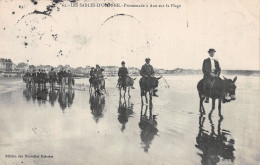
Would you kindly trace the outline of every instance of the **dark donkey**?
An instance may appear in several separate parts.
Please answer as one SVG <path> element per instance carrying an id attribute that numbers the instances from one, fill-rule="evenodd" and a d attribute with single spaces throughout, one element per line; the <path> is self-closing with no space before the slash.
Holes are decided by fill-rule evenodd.
<path id="1" fill-rule="evenodd" d="M 129 76 L 128 75 L 125 79 L 125 83 L 123 83 L 120 81 L 119 80 L 117 85 L 120 91 L 120 97 L 121 95 L 121 89 L 125 90 L 124 91 L 124 96 L 125 98 L 125 94 L 128 87 L 128 96 L 131 97 L 130 92 L 130 88 L 131 88 L 135 89 L 133 88 L 134 82 L 134 80 L 137 78 L 132 78 Z"/>
<path id="2" fill-rule="evenodd" d="M 214 82 L 209 96 L 208 97 L 212 98 L 212 109 L 210 113 L 211 114 L 215 108 L 215 100 L 217 99 L 219 100 L 218 105 L 219 112 L 219 116 L 222 117 L 221 112 L 221 101 L 224 103 L 229 102 L 236 99 L 235 94 L 236 87 L 235 83 L 237 79 L 237 75 L 233 80 L 229 79 L 228 79 L 224 77 L 224 80 L 223 80 L 219 77 L 216 78 Z M 203 104 L 203 100 L 207 97 L 205 93 L 204 82 L 205 80 L 203 79 L 198 82 L 197 87 L 200 99 L 200 111 L 204 114 L 205 114 L 205 110 Z"/>
<path id="3" fill-rule="evenodd" d="M 159 79 L 162 77 L 155 78 L 157 77 L 149 77 L 151 78 L 146 78 L 142 83 L 142 79 L 140 79 L 139 83 L 141 91 L 141 100 L 143 105 L 143 96 L 145 96 L 146 102 L 146 104 L 148 104 L 147 93 L 149 93 L 150 103 L 152 100 L 153 93 L 155 88 L 158 87 L 159 81 Z"/>

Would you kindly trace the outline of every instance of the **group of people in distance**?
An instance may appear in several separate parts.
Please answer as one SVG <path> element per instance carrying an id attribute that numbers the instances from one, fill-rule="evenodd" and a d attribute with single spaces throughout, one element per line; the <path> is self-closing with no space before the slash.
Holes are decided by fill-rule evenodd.
<path id="1" fill-rule="evenodd" d="M 91 67 L 90 74 L 90 83 L 93 83 L 91 82 L 95 83 L 93 81 L 95 81 L 95 79 L 100 80 L 100 79 L 104 79 L 104 77 L 103 73 L 104 69 L 102 68 L 97 64 L 96 67 L 97 68 Z"/>
<path id="2" fill-rule="evenodd" d="M 141 88 L 144 84 L 145 86 L 145 82 L 151 82 L 155 79 L 154 74 L 155 76 L 155 72 L 152 65 L 150 65 L 151 58 L 146 58 L 145 60 L 145 64 L 143 65 L 141 69 L 140 74 L 143 77 L 140 80 L 140 86 Z M 127 68 L 125 67 L 125 63 L 123 60 L 121 63 L 122 67 L 120 68 L 119 69 L 118 74 L 119 78 L 118 80 L 118 84 L 122 84 L 120 85 L 125 86 L 127 77 L 129 77 Z M 158 91 L 156 86 L 155 89 L 153 91 L 153 96 L 159 97 L 158 96 L 156 93 Z M 135 87 L 131 86 L 132 89 L 135 89 L 133 88 Z"/>
<path id="3" fill-rule="evenodd" d="M 52 67 L 51 70 L 48 74 L 45 69 L 39 69 L 37 73 L 35 68 L 32 73 L 27 70 L 24 77 L 25 82 L 31 81 L 34 85 L 38 83 L 38 86 L 43 85 L 44 88 L 46 88 L 46 83 L 49 82 L 51 89 L 56 81 L 59 85 L 69 84 L 69 88 L 74 82 L 73 76 L 70 70 L 67 71 L 62 67 L 57 74 Z M 221 70 L 218 60 L 214 59 L 214 55 L 216 51 L 213 49 L 209 49 L 208 52 L 210 57 L 204 60 L 202 70 L 204 74 L 204 89 L 207 96 L 205 102 L 208 103 L 209 99 L 210 91 L 213 85 L 215 78 L 219 77 Z M 151 59 L 146 57 L 145 63 L 142 67 L 140 73 L 142 77 L 139 82 L 141 88 L 148 82 L 152 82 L 155 78 L 155 72 L 152 65 L 150 63 Z M 95 68 L 91 66 L 90 76 L 90 80 L 89 78 L 90 85 L 93 84 L 98 83 L 102 80 L 104 80 L 104 75 L 101 73 L 105 70 L 97 64 Z M 127 77 L 129 77 L 128 70 L 125 65 L 125 61 L 121 62 L 122 67 L 119 68 L 118 74 L 119 78 L 118 83 L 125 87 Z M 156 93 L 158 90 L 156 86 L 153 92 L 153 96 L 158 96 Z M 133 85 L 130 87 L 134 89 Z"/>
<path id="4" fill-rule="evenodd" d="M 66 87 L 65 86 L 65 85 L 69 85 L 69 87 L 73 87 L 71 86 L 74 85 L 74 81 L 72 72 L 69 70 L 67 71 L 63 68 L 61 68 L 57 74 L 54 70 L 54 68 L 51 68 L 50 72 L 46 73 L 48 72 L 44 69 L 38 69 L 38 72 L 36 72 L 36 69 L 33 69 L 33 71 L 31 73 L 28 69 L 23 78 L 24 82 L 28 85 L 33 85 L 38 84 L 38 87 L 42 86 L 45 90 L 46 86 L 46 83 L 50 83 L 50 88 L 53 88 L 55 83 L 57 82 L 60 86 L 62 88 Z"/>

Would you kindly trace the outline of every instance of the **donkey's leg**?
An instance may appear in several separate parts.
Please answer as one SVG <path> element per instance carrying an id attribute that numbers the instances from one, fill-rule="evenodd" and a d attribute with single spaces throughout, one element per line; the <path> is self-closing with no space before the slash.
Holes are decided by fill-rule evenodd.
<path id="1" fill-rule="evenodd" d="M 219 116 L 222 120 L 223 118 L 223 117 L 221 113 L 221 99 L 218 99 L 218 106 Z"/>
<path id="2" fill-rule="evenodd" d="M 209 116 L 211 116 L 215 108 L 215 98 L 212 98 L 212 108 L 209 114 Z"/>
<path id="3" fill-rule="evenodd" d="M 203 100 L 205 99 L 200 98 L 200 108 L 199 109 L 200 113 L 205 114 L 205 108 L 204 110 Z"/>
<path id="4" fill-rule="evenodd" d="M 126 90 L 126 86 L 124 89 L 124 97 L 125 99 Z"/>
<path id="5" fill-rule="evenodd" d="M 149 93 L 149 101 L 150 105 L 152 102 L 153 91 L 151 92 L 150 90 Z"/>
<path id="6" fill-rule="evenodd" d="M 215 98 L 213 99 L 212 97 L 212 110 L 216 109 L 215 108 Z"/>
<path id="7" fill-rule="evenodd" d="M 130 86 L 126 88 L 128 88 L 128 97 L 130 98 L 131 97 L 130 92 Z"/>
<path id="8" fill-rule="evenodd" d="M 141 89 L 141 103 L 143 107 L 143 91 Z"/>
<path id="9" fill-rule="evenodd" d="M 148 104 L 147 92 L 145 92 L 145 94 L 146 104 Z"/>

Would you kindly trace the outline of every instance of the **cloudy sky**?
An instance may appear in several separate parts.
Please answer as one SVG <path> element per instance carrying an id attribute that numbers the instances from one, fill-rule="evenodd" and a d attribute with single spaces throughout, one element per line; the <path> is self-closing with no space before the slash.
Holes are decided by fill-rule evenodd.
<path id="1" fill-rule="evenodd" d="M 144 62 L 144 57 L 150 57 L 152 65 L 157 68 L 172 69 L 179 67 L 183 68 L 200 69 L 202 65 L 202 61 L 208 56 L 207 51 L 210 47 L 216 49 L 216 58 L 220 61 L 221 69 L 239 69 L 243 70 L 250 69 L 259 70 L 259 5 L 257 0 L 252 0 L 249 2 L 245 0 L 216 0 L 148 1 L 149 3 L 140 0 L 132 1 L 119 1 L 123 6 L 124 2 L 127 4 L 170 4 L 182 5 L 178 10 L 176 7 L 162 8 L 140 8 L 128 7 L 114 8 L 64 7 L 64 4 L 68 5 L 71 2 L 66 1 L 58 3 L 51 7 L 52 11 L 42 12 L 46 11 L 46 7 L 52 4 L 51 0 L 15 0 L 11 1 L 7 0 L 0 0 L 0 58 L 10 58 L 16 63 L 23 61 L 33 65 L 46 64 L 55 65 L 63 64 L 68 64 L 73 67 L 99 64 L 102 65 L 115 65 L 119 66 L 122 60 L 126 61 L 127 66 L 141 67 Z M 85 2 L 90 3 L 94 1 L 89 0 Z M 43 13 L 32 13 L 38 11 Z"/>

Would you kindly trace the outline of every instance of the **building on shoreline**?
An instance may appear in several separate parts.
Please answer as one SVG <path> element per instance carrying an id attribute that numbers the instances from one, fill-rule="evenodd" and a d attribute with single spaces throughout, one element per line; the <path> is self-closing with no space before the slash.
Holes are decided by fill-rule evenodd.
<path id="1" fill-rule="evenodd" d="M 0 72 L 8 72 L 12 71 L 12 61 L 13 60 L 9 59 L 0 58 Z"/>
<path id="2" fill-rule="evenodd" d="M 25 71 L 29 70 L 29 65 L 27 63 L 23 62 L 19 63 L 18 63 L 15 70 L 19 72 L 27 72 Z"/>

